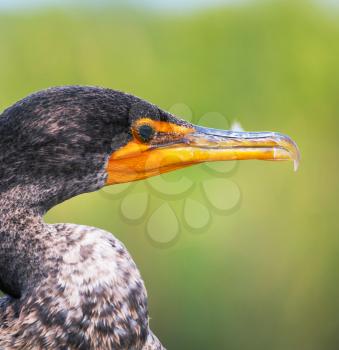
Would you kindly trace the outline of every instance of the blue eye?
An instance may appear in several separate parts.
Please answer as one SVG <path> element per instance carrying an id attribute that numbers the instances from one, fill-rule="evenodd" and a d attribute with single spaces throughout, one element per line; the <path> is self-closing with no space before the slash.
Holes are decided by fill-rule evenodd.
<path id="1" fill-rule="evenodd" d="M 137 135 L 140 141 L 144 142 L 145 143 L 149 142 L 153 137 L 155 133 L 155 131 L 153 127 L 147 124 L 145 124 L 140 126 L 139 126 L 137 130 Z"/>

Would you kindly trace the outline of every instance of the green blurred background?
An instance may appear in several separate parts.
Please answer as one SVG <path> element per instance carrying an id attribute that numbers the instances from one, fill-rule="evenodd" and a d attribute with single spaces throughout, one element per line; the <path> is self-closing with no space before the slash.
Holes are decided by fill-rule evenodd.
<path id="1" fill-rule="evenodd" d="M 196 118 L 207 112 L 216 111 L 241 122 L 246 130 L 274 130 L 289 134 L 299 145 L 302 155 L 300 170 L 294 174 L 291 163 L 242 162 L 231 177 L 240 187 L 242 194 L 241 206 L 230 216 L 214 215 L 210 226 L 204 234 L 193 235 L 183 226 L 180 237 L 173 245 L 163 248 L 152 245 L 144 233 L 144 224 L 131 225 L 119 216 L 119 200 L 109 200 L 99 193 L 85 194 L 59 205 L 48 213 L 46 219 L 50 222 L 73 222 L 101 227 L 112 232 L 125 243 L 140 268 L 148 290 L 152 328 L 168 349 L 295 350 L 326 350 L 339 348 L 339 227 L 338 223 L 339 69 L 339 12 L 337 7 L 309 1 L 234 2 L 210 7 L 160 7 L 152 8 L 141 2 L 119 7 L 114 1 L 95 6 L 95 1 L 62 6 L 24 5 L 11 6 L 3 0 L 0 15 L 0 105 L 2 109 L 33 91 L 56 85 L 80 84 L 105 86 L 129 92 L 149 100 L 165 109 L 177 103 L 184 103 L 192 109 Z M 180 176 L 213 177 L 208 173 L 200 172 L 198 166 L 179 172 Z M 161 205 L 167 199 L 158 199 Z"/>

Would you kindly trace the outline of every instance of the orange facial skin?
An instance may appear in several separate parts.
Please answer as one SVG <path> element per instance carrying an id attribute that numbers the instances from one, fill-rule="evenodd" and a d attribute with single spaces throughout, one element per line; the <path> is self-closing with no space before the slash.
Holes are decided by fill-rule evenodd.
<path id="1" fill-rule="evenodd" d="M 106 168 L 108 175 L 106 185 L 135 181 L 178 169 L 194 164 L 213 161 L 258 159 L 259 160 L 294 160 L 296 166 L 299 162 L 300 154 L 296 144 L 287 136 L 281 134 L 268 132 L 262 133 L 235 132 L 204 128 L 188 124 L 159 121 L 148 118 L 141 118 L 132 125 L 132 133 L 133 139 L 124 146 L 113 153 L 110 157 Z M 154 132 L 150 140 L 142 140 L 137 128 L 144 125 L 150 126 Z"/>
<path id="2" fill-rule="evenodd" d="M 140 118 L 132 127 L 133 140 L 112 154 L 108 161 L 107 170 L 108 176 L 106 185 L 134 181 L 146 178 L 183 167 L 184 163 L 176 166 L 170 149 L 161 148 L 161 140 L 166 141 L 179 141 L 186 135 L 195 131 L 195 129 L 184 125 L 180 125 L 172 123 L 154 120 L 147 118 Z M 139 126 L 144 124 L 151 125 L 154 129 L 156 134 L 153 142 L 147 143 L 140 142 L 136 131 Z"/>
<path id="3" fill-rule="evenodd" d="M 134 130 L 139 126 L 145 124 L 147 124 L 153 126 L 156 132 L 159 133 L 168 133 L 173 135 L 182 136 L 195 131 L 195 130 L 192 125 L 192 127 L 191 127 L 184 125 L 177 124 L 169 122 L 154 120 L 150 118 L 141 118 L 135 122 L 133 126 L 133 130 Z"/>

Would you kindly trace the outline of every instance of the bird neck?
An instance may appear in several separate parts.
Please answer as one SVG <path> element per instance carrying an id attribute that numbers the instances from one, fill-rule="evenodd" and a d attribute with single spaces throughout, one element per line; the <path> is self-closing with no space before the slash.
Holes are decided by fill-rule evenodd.
<path id="1" fill-rule="evenodd" d="M 47 225 L 43 222 L 41 209 L 36 207 L 32 206 L 32 189 L 20 187 L 14 187 L 8 190 L 0 192 L 0 289 L 6 293 L 15 297 L 19 297 L 31 282 L 39 273 L 40 262 L 43 257 L 45 237 L 47 234 L 46 227 Z"/>
<path id="2" fill-rule="evenodd" d="M 81 193 L 93 191 L 103 186 L 105 178 L 102 174 L 95 179 L 90 174 L 80 179 L 66 179 L 62 176 L 48 180 L 45 176 L 27 177 L 15 174 L 8 176 L 3 176 L 5 166 L 0 167 L 0 290 L 15 297 L 21 296 L 27 288 L 37 282 L 43 275 L 43 269 L 47 258 L 48 244 L 57 240 L 57 235 L 51 226 L 44 223 L 43 216 L 49 209 L 69 198 Z"/>

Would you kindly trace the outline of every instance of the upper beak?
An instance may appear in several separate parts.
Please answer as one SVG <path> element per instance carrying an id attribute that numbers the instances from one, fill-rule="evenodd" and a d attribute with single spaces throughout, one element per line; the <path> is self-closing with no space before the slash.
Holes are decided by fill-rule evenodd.
<path id="1" fill-rule="evenodd" d="M 195 154 L 194 158 L 199 162 L 203 162 L 225 160 L 246 160 L 250 159 L 265 160 L 290 160 L 294 161 L 294 169 L 297 170 L 300 160 L 300 152 L 295 142 L 289 137 L 280 133 L 270 132 L 239 132 L 207 128 L 198 126 L 195 126 L 195 132 L 186 135 L 187 146 L 192 149 Z"/>

